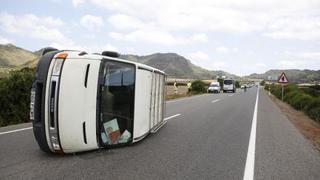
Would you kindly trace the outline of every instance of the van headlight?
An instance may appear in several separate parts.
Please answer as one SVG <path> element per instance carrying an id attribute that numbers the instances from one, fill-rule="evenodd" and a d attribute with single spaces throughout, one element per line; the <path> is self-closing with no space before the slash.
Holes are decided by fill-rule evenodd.
<path id="1" fill-rule="evenodd" d="M 59 76 L 61 71 L 64 59 L 56 59 L 52 74 L 52 75 Z"/>

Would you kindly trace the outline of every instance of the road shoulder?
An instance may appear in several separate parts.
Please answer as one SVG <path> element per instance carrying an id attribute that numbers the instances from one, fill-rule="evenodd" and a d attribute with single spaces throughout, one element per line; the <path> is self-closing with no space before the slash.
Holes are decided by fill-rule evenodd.
<path id="1" fill-rule="evenodd" d="M 293 124 L 304 136 L 306 139 L 310 140 L 316 149 L 320 152 L 320 125 L 311 119 L 301 111 L 296 110 L 286 103 L 281 101 L 271 94 L 269 97 L 270 97 L 275 104 L 279 107 L 281 111 Z"/>
<path id="2" fill-rule="evenodd" d="M 320 165 L 320 158 L 319 153 L 312 145 L 299 131 L 281 111 L 279 107 L 272 101 L 265 91 L 261 89 L 259 100 L 257 127 L 255 166 L 255 180 L 264 179 L 315 179 L 320 179 L 320 173 L 319 169 Z"/>

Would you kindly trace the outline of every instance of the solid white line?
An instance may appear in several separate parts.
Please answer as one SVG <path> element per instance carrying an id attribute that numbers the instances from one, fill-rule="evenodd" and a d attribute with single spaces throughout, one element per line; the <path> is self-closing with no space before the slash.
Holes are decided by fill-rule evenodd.
<path id="1" fill-rule="evenodd" d="M 214 103 L 220 101 L 220 99 L 215 99 L 217 100 L 214 100 L 210 103 Z"/>
<path id="2" fill-rule="evenodd" d="M 182 114 L 175 114 L 175 115 L 168 117 L 164 119 L 165 121 L 173 118 L 181 115 Z"/>
<path id="3" fill-rule="evenodd" d="M 253 116 L 252 124 L 251 128 L 249 144 L 248 149 L 246 161 L 244 175 L 243 180 L 253 180 L 254 178 L 254 171 L 255 157 L 255 153 L 256 135 L 257 118 L 258 106 L 259 92 L 259 88 L 258 86 L 257 92 L 256 99 Z"/>
<path id="4" fill-rule="evenodd" d="M 234 95 L 234 94 L 229 95 L 231 94 L 227 95 L 230 97 Z"/>
<path id="5" fill-rule="evenodd" d="M 1 135 L 12 133 L 26 130 L 34 128 L 32 127 L 28 127 L 26 128 L 18 129 L 4 132 L 0 132 L 0 136 Z"/>

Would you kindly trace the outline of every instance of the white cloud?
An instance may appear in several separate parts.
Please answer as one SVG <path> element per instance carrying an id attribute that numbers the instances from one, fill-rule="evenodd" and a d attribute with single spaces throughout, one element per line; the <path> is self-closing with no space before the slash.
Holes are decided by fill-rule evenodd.
<path id="1" fill-rule="evenodd" d="M 276 63 L 276 64 L 279 69 L 300 69 L 306 67 L 307 67 L 307 63 L 301 60 L 282 60 Z"/>
<path id="2" fill-rule="evenodd" d="M 62 26 L 64 23 L 61 19 L 57 18 L 50 17 L 39 17 L 32 14 L 18 15 L 14 15 L 6 13 L 0 13 L 0 28 L 4 31 L 8 33 L 15 34 L 17 34 L 21 36 L 26 36 L 32 38 L 44 40 L 62 42 L 66 40 L 67 39 L 65 36 L 58 28 Z"/>
<path id="3" fill-rule="evenodd" d="M 223 46 L 219 46 L 218 48 L 217 46 L 215 50 L 218 52 L 223 53 L 228 53 L 229 51 L 229 49 L 227 47 Z"/>
<path id="4" fill-rule="evenodd" d="M 320 52 L 300 52 L 295 55 L 301 58 L 309 59 L 318 60 L 320 63 Z"/>
<path id="5" fill-rule="evenodd" d="M 219 70 L 224 69 L 228 66 L 227 65 L 225 62 L 221 61 L 214 61 L 212 64 L 212 68 L 211 69 Z"/>
<path id="6" fill-rule="evenodd" d="M 315 52 L 309 51 L 284 51 L 280 54 L 284 55 L 288 58 L 300 59 L 309 60 L 318 60 L 320 63 L 320 50 L 319 52 L 313 51 Z"/>
<path id="7" fill-rule="evenodd" d="M 195 61 L 205 61 L 209 60 L 209 56 L 205 53 L 201 51 L 195 51 L 197 52 L 190 53 L 187 57 L 192 60 Z"/>
<path id="8" fill-rule="evenodd" d="M 118 29 L 122 30 L 133 29 L 143 28 L 146 24 L 137 18 L 130 16 L 122 14 L 118 14 L 114 15 L 113 14 L 110 18 L 109 16 L 108 22 L 113 26 Z"/>
<path id="9" fill-rule="evenodd" d="M 202 43 L 207 41 L 206 37 L 201 34 L 195 34 L 191 36 L 187 37 L 178 37 L 168 32 L 155 29 L 151 28 L 147 29 L 148 28 L 144 29 L 139 29 L 128 33 L 116 32 L 110 32 L 109 35 L 112 38 L 118 41 L 124 41 L 138 43 L 158 44 L 163 45 L 186 45 L 192 43 L 198 42 Z"/>
<path id="10" fill-rule="evenodd" d="M 192 41 L 197 42 L 201 42 L 205 43 L 208 42 L 208 38 L 206 34 L 204 33 L 198 33 L 200 34 L 195 34 L 191 37 Z"/>
<path id="11" fill-rule="evenodd" d="M 235 53 L 239 52 L 239 49 L 237 48 L 229 48 L 225 46 L 219 46 L 215 48 L 216 51 L 220 53 Z"/>
<path id="12" fill-rule="evenodd" d="M 0 36 L 0 44 L 6 44 L 13 43 L 13 41 L 11 40 Z"/>
<path id="13" fill-rule="evenodd" d="M 63 50 L 64 49 L 68 49 L 77 50 L 86 51 L 92 53 L 100 53 L 103 51 L 108 51 L 106 50 L 113 51 L 121 52 L 118 48 L 110 44 L 96 45 L 80 45 L 76 44 L 72 41 L 66 41 L 61 43 L 57 42 L 54 42 L 50 44 L 51 47 L 55 47 L 55 48 Z"/>
<path id="14" fill-rule="evenodd" d="M 320 7 L 320 1 L 308 0 L 300 0 L 296 1 L 288 0 L 267 0 L 263 1 L 249 0 L 240 1 L 238 0 L 228 0 L 224 1 L 218 0 L 155 0 L 151 3 L 146 0 L 124 0 L 120 1 L 116 0 L 90 0 L 94 5 L 108 9 L 111 12 L 123 15 L 121 16 L 117 15 L 111 18 L 112 23 L 115 27 L 124 29 L 126 28 L 130 29 L 134 27 L 148 26 L 151 24 L 156 28 L 167 32 L 178 31 L 238 33 L 245 33 L 256 32 L 264 35 L 268 37 L 277 38 L 296 39 L 305 40 L 320 39 L 319 21 L 319 17 L 312 17 L 319 12 L 317 7 Z M 120 20 L 117 22 L 128 22 L 129 24 L 116 23 L 115 19 Z"/>
<path id="15" fill-rule="evenodd" d="M 309 40 L 319 40 L 320 38 L 320 17 L 296 17 L 292 16 L 294 17 L 286 17 L 278 19 L 274 21 L 267 27 L 267 32 L 263 35 L 268 36 L 277 39 L 288 39 Z"/>
<path id="16" fill-rule="evenodd" d="M 98 30 L 102 27 L 104 23 L 103 24 L 103 19 L 101 17 L 88 14 L 86 15 L 85 15 L 81 18 L 80 23 L 81 25 L 89 30 L 93 31 L 94 30 Z"/>
<path id="17" fill-rule="evenodd" d="M 82 5 L 87 1 L 85 0 L 72 0 L 72 2 L 73 6 L 77 8 L 78 7 Z"/>

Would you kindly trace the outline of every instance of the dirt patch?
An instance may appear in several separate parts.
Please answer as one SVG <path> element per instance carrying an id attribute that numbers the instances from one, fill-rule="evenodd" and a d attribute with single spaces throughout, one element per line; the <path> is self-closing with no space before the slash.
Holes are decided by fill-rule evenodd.
<path id="1" fill-rule="evenodd" d="M 268 96 L 278 105 L 281 110 L 287 117 L 295 126 L 306 138 L 310 140 L 317 150 L 318 149 L 320 152 L 320 125 L 311 119 L 301 111 L 298 111 L 293 108 L 289 105 L 287 103 L 283 102 L 272 95 Z"/>

